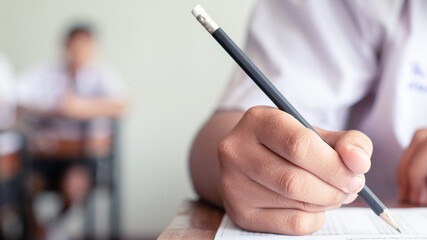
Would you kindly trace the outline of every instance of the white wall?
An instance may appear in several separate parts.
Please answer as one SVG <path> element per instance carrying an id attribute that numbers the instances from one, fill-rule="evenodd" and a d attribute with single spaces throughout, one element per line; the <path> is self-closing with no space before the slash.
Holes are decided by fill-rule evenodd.
<path id="1" fill-rule="evenodd" d="M 233 62 L 193 17 L 189 12 L 198 3 L 202 4 L 215 19 L 239 45 L 243 45 L 248 19 L 255 0 L 221 0 L 217 1 L 197 0 L 116 1 L 108 0 L 77 0 L 73 1 L 57 0 L 40 0 L 36 1 L 16 0 L 0 0 L 0 49 L 10 57 L 19 71 L 41 60 L 45 61 L 55 59 L 59 54 L 60 39 L 65 26 L 77 19 L 85 19 L 97 24 L 100 29 L 101 44 L 99 51 L 102 57 L 119 70 L 130 89 L 132 103 L 131 108 L 123 123 L 122 173 L 123 177 L 123 227 L 127 236 L 156 236 L 167 224 L 184 199 L 195 198 L 190 181 L 187 166 L 189 148 L 193 137 L 199 127 L 212 111 L 224 87 L 234 66 Z"/>

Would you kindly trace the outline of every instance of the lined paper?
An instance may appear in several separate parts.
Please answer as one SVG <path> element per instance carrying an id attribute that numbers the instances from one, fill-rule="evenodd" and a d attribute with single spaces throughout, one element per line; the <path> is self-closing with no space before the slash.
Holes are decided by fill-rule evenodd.
<path id="1" fill-rule="evenodd" d="M 414 240 L 427 239 L 427 208 L 393 208 L 389 210 L 399 226 L 402 233 L 399 233 L 376 215 L 368 208 L 340 208 L 338 209 L 326 212 L 326 220 L 324 225 L 319 231 L 309 235 L 303 236 L 292 236 L 251 232 L 242 230 L 233 223 L 227 215 L 224 216 L 216 235 L 215 240 L 246 239 L 277 240 L 287 239 L 296 240 L 324 239 L 341 240 L 362 240 L 409 239 Z"/>

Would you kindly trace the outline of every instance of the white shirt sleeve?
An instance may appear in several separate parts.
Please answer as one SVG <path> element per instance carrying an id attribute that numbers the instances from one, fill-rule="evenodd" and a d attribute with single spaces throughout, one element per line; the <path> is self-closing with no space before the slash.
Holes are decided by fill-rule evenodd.
<path id="1" fill-rule="evenodd" d="M 66 75 L 62 72 L 60 68 L 53 66 L 44 64 L 40 64 L 30 68 L 21 75 L 18 84 L 18 100 L 20 105 L 31 109 L 35 109 L 43 111 L 49 111 L 57 109 L 59 106 L 61 97 L 63 96 L 67 86 L 66 84 L 67 80 Z"/>
<path id="2" fill-rule="evenodd" d="M 114 99 L 123 97 L 125 93 L 126 88 L 124 84 L 121 79 L 120 75 L 113 69 L 109 67 L 102 65 L 95 64 L 87 66 L 80 69 L 76 77 L 77 86 L 76 87 L 78 92 L 84 96 L 91 97 L 100 97 Z"/>
<path id="3" fill-rule="evenodd" d="M 121 97 L 125 94 L 126 90 L 126 88 L 123 82 L 121 77 L 115 70 L 110 68 L 105 68 L 103 74 L 103 84 L 100 86 L 103 96 L 108 97 Z"/>
<path id="4" fill-rule="evenodd" d="M 364 97 L 372 87 L 377 67 L 375 44 L 365 36 L 357 19 L 357 12 L 349 7 L 347 2 L 341 1 L 309 1 L 260 0 L 255 10 L 251 20 L 245 52 L 283 94 L 310 123 L 316 126 L 332 130 L 339 130 L 345 127 L 350 108 Z M 218 110 L 240 110 L 244 111 L 251 107 L 259 105 L 274 105 L 265 95 L 247 76 L 241 69 L 237 67 L 229 85 L 218 106 Z"/>
<path id="5" fill-rule="evenodd" d="M 74 81 L 63 65 L 59 64 L 40 64 L 30 68 L 21 75 L 18 87 L 18 92 L 19 104 L 28 108 L 44 111 L 48 111 L 57 110 L 60 106 L 61 98 L 64 97 L 67 91 L 74 90 L 83 97 L 99 97 L 112 99 L 116 99 L 120 98 L 124 95 L 125 87 L 117 73 L 112 68 L 92 63 L 85 66 L 81 67 L 76 74 Z"/>

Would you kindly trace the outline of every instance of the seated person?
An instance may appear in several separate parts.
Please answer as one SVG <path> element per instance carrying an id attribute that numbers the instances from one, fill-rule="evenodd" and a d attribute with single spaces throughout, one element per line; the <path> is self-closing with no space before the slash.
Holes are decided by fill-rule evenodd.
<path id="1" fill-rule="evenodd" d="M 297 235 L 309 234 L 320 229 L 325 219 L 324 212 L 353 201 L 365 183 L 383 200 L 399 199 L 414 204 L 427 205 L 427 66 L 426 41 L 427 5 L 425 1 L 376 1 L 372 6 L 360 1 L 324 1 L 260 0 L 253 13 L 245 50 L 247 54 L 312 125 L 316 127 L 323 140 L 288 114 L 275 108 L 273 104 L 242 70 L 237 70 L 216 111 L 198 133 L 193 144 L 190 160 L 190 167 L 194 188 L 200 197 L 223 208 L 234 222 L 244 229 L 255 231 Z"/>
<path id="2" fill-rule="evenodd" d="M 22 76 L 19 85 L 20 114 L 26 123 L 32 149 L 33 165 L 36 174 L 33 179 L 33 195 L 45 188 L 61 191 L 65 211 L 71 203 L 81 202 L 86 198 L 90 183 L 90 175 L 86 167 L 81 160 L 85 157 L 102 157 L 108 154 L 110 150 L 111 134 L 111 119 L 119 117 L 125 108 L 126 102 L 123 92 L 124 87 L 117 74 L 112 69 L 101 64 L 95 60 L 95 51 L 96 43 L 92 29 L 88 26 L 82 25 L 71 28 L 66 36 L 64 44 L 64 59 L 59 64 L 38 66 L 28 70 Z"/>

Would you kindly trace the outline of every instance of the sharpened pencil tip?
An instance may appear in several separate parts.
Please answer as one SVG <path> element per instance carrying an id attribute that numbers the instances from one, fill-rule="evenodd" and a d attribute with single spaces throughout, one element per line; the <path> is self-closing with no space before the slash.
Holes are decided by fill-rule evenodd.
<path id="1" fill-rule="evenodd" d="M 397 231 L 401 233 L 399 228 L 397 224 L 392 217 L 388 209 L 386 207 L 383 212 L 379 215 L 381 219 L 382 219 L 386 222 L 392 227 L 397 230 Z"/>

